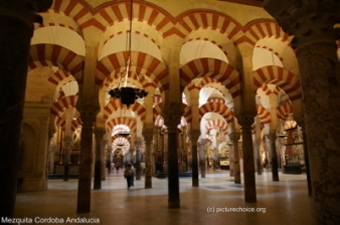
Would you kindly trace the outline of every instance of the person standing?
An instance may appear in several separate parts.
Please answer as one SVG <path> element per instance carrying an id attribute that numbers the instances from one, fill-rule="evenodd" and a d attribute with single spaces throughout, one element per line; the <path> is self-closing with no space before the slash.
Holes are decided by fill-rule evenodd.
<path id="1" fill-rule="evenodd" d="M 129 190 L 131 186 L 135 186 L 133 184 L 134 172 L 133 168 L 131 164 L 128 164 L 124 172 L 124 176 L 127 181 L 127 187 Z"/>
<path id="2" fill-rule="evenodd" d="M 120 162 L 117 161 L 114 166 L 115 166 L 116 170 L 117 175 L 119 173 L 119 169 L 121 166 Z"/>

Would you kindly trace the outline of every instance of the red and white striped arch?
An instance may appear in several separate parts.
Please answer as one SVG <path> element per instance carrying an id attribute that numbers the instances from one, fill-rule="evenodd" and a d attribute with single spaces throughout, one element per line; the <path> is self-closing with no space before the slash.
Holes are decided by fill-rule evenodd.
<path id="1" fill-rule="evenodd" d="M 256 104 L 257 114 L 257 115 L 259 119 L 262 124 L 269 124 L 271 121 L 271 114 L 267 109 L 260 105 Z"/>
<path id="2" fill-rule="evenodd" d="M 63 114 L 66 109 L 70 108 L 75 107 L 78 99 L 78 96 L 76 95 L 72 96 L 65 96 L 61 97 L 58 101 L 54 103 L 50 110 L 53 115 L 59 115 Z"/>
<path id="3" fill-rule="evenodd" d="M 137 129 L 137 126 L 136 119 L 131 117 L 117 117 L 106 121 L 106 128 L 107 132 L 111 132 L 114 127 L 121 124 L 125 125 L 129 127 L 131 132 L 136 133 Z"/>
<path id="4" fill-rule="evenodd" d="M 132 19 L 137 20 L 143 22 L 153 27 L 158 31 L 165 37 L 165 36 L 173 34 L 173 20 L 171 16 L 165 11 L 160 8 L 157 8 L 152 5 L 148 3 L 143 1 L 144 2 L 133 2 L 133 14 Z M 97 27 L 103 31 L 108 27 L 112 26 L 117 21 L 123 21 L 124 19 L 131 18 L 130 14 L 130 10 L 131 4 L 128 2 L 120 2 L 114 3 L 110 2 L 110 4 L 105 4 L 102 6 L 97 8 L 94 17 L 95 21 L 99 21 L 101 25 Z"/>
<path id="5" fill-rule="evenodd" d="M 192 121 L 192 114 L 191 107 L 187 106 L 188 105 L 183 104 L 184 109 L 184 113 L 183 116 L 187 122 L 188 123 L 190 124 Z"/>
<path id="6" fill-rule="evenodd" d="M 112 149 L 115 150 L 118 148 L 121 148 L 123 151 L 124 156 L 128 151 L 130 149 L 130 145 L 129 138 L 127 138 L 119 136 L 114 136 L 112 140 L 113 140 L 112 143 Z M 124 145 L 121 147 L 117 145 L 122 144 Z"/>
<path id="7" fill-rule="evenodd" d="M 74 131 L 82 125 L 82 122 L 80 118 L 78 118 L 71 121 L 71 130 Z M 66 129 L 65 128 L 66 123 L 65 119 L 61 117 L 57 117 L 55 122 L 57 126 L 61 127 L 62 130 Z"/>
<path id="8" fill-rule="evenodd" d="M 85 1 L 79 0 L 66 1 L 62 0 L 54 0 L 52 5 L 49 10 L 53 10 L 55 12 L 59 13 L 61 12 L 67 16 L 71 17 L 75 21 L 83 28 L 91 26 L 95 26 L 102 29 L 102 25 L 96 20 L 92 18 L 93 12 L 91 7 Z"/>
<path id="9" fill-rule="evenodd" d="M 124 106 L 126 105 L 121 104 L 120 99 L 113 99 L 104 107 L 103 112 L 104 110 L 104 119 L 108 119 L 113 112 L 125 108 L 134 112 L 139 116 L 141 121 L 143 121 L 145 120 L 146 114 L 145 107 L 138 102 L 136 102 L 128 107 Z"/>
<path id="10" fill-rule="evenodd" d="M 267 66 L 269 67 L 264 67 L 259 69 L 253 73 L 253 81 L 255 85 L 255 86 L 260 87 L 265 83 L 270 84 L 274 84 L 278 86 L 283 90 L 285 91 L 292 101 L 299 99 L 302 97 L 300 81 L 296 75 L 286 70 L 281 67 L 271 66 Z"/>
<path id="11" fill-rule="evenodd" d="M 218 128 L 225 133 L 227 133 L 228 129 L 228 125 L 227 122 L 219 119 L 210 119 L 212 120 L 207 120 L 205 125 L 205 129 L 208 131 L 213 129 L 217 129 Z"/>
<path id="12" fill-rule="evenodd" d="M 132 64 L 136 67 L 136 73 L 140 75 L 144 75 L 150 78 L 157 85 L 161 92 L 169 88 L 168 70 L 165 64 L 152 56 L 142 52 L 132 52 L 131 55 Z M 120 80 L 121 74 L 125 69 L 127 57 L 126 51 L 113 54 L 109 55 L 100 60 L 97 65 L 95 81 L 97 85 L 105 86 L 109 86 L 114 80 Z"/>
<path id="13" fill-rule="evenodd" d="M 293 114 L 293 109 L 291 101 L 290 101 L 286 102 L 286 104 L 282 105 L 281 104 L 278 108 L 277 106 L 277 117 L 280 119 L 285 120 L 285 119 Z"/>
<path id="14" fill-rule="evenodd" d="M 214 112 L 219 114 L 225 119 L 227 123 L 232 123 L 233 121 L 233 113 L 226 105 L 215 102 L 210 102 L 203 105 L 199 108 L 199 112 L 200 120 L 204 115 L 205 114 L 210 112 Z"/>
<path id="15" fill-rule="evenodd" d="M 206 29 L 208 28 L 214 30 L 219 30 L 220 33 L 225 34 L 227 38 L 236 40 L 242 37 L 243 33 L 242 26 L 238 23 L 229 17 L 212 11 L 197 11 L 193 10 L 195 11 L 190 11 L 183 14 L 178 17 L 175 25 L 176 29 L 180 32 L 180 37 L 184 37 L 193 31 L 200 29 Z"/>
<path id="16" fill-rule="evenodd" d="M 63 27 L 71 30 L 77 33 L 81 36 L 82 36 L 82 32 L 80 28 L 76 23 L 72 24 L 73 23 L 66 24 L 58 22 L 60 21 L 55 21 L 47 23 L 45 23 L 45 17 L 44 19 L 44 23 L 42 24 L 34 23 L 34 28 L 35 30 L 46 27 Z M 41 13 L 39 14 L 42 15 L 44 18 L 44 14 L 45 16 L 48 12 L 48 14 L 54 14 L 52 13 L 60 14 L 64 14 L 61 12 L 56 12 L 53 10 L 48 10 L 47 13 Z"/>
<path id="17" fill-rule="evenodd" d="M 80 84 L 82 81 L 82 73 L 84 65 L 84 58 L 69 50 L 61 46 L 49 44 L 39 44 L 30 46 L 29 63 L 29 69 L 33 69 L 40 66 L 57 66 L 70 72 L 76 79 Z"/>
<path id="18" fill-rule="evenodd" d="M 71 81 L 74 80 L 73 76 L 66 70 L 62 69 L 58 69 L 58 71 L 54 73 L 52 73 L 50 77 L 49 76 L 48 81 L 57 86 L 59 85 L 62 86 L 62 83 L 66 83 Z"/>
<path id="19" fill-rule="evenodd" d="M 153 107 L 153 118 L 155 122 L 157 118 L 159 118 L 157 117 L 161 115 L 161 109 L 162 103 L 160 103 L 156 105 Z"/>
<path id="20" fill-rule="evenodd" d="M 67 109 L 75 107 L 78 99 L 78 96 L 76 95 L 72 96 L 62 96 L 58 101 L 54 103 L 50 110 L 51 115 L 51 121 L 55 121 L 55 125 L 59 126 L 64 129 L 65 127 L 65 119 L 63 118 L 63 114 Z M 79 119 L 73 120 L 72 121 L 72 126 L 71 128 L 73 131 L 82 124 L 81 119 L 77 118 Z"/>
<path id="21" fill-rule="evenodd" d="M 190 62 L 183 66 L 180 71 L 181 85 L 181 91 L 194 79 L 199 77 L 206 78 L 211 78 L 221 83 L 228 89 L 230 93 L 234 98 L 240 94 L 240 80 L 238 71 L 236 70 L 230 65 L 226 63 L 219 60 L 206 58 L 200 58 L 202 59 L 197 59 Z M 203 83 L 212 80 L 204 79 Z"/>
<path id="22" fill-rule="evenodd" d="M 287 41 L 289 37 L 289 35 L 283 31 L 281 27 L 278 25 L 276 21 L 272 20 L 258 20 L 248 24 L 244 29 L 244 31 L 245 37 L 237 41 L 238 44 L 242 42 L 247 42 L 251 44 L 251 45 L 255 45 L 257 41 L 261 39 L 266 37 L 270 37 L 274 36 L 281 39 L 283 41 Z"/>

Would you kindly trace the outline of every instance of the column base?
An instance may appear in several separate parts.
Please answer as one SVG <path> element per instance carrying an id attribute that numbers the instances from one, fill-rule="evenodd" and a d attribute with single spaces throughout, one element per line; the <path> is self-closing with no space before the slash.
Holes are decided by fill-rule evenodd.
<path id="1" fill-rule="evenodd" d="M 33 178 L 26 177 L 22 178 L 19 178 L 18 181 L 18 192 L 31 192 L 46 191 L 47 189 L 47 179 L 45 178 Z"/>
<path id="2" fill-rule="evenodd" d="M 179 199 L 177 200 L 170 200 L 172 201 L 169 200 L 168 204 L 168 208 L 173 209 L 180 208 L 180 200 Z"/>

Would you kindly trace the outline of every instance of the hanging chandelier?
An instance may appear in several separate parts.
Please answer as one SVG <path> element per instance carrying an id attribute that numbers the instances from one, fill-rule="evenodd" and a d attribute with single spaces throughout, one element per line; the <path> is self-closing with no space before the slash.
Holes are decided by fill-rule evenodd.
<path id="1" fill-rule="evenodd" d="M 127 107 L 132 104 L 134 104 L 137 99 L 146 97 L 148 93 L 144 90 L 138 88 L 130 87 L 127 86 L 128 77 L 130 72 L 133 72 L 131 68 L 131 42 L 132 26 L 133 4 L 133 0 L 131 0 L 130 13 L 130 17 L 129 32 L 127 32 L 127 47 L 128 57 L 124 74 L 122 74 L 121 81 L 119 84 L 117 88 L 112 89 L 107 93 L 109 93 L 111 97 L 121 99 L 121 103 L 127 105 Z M 138 75 L 136 72 L 137 76 L 137 80 L 138 79 Z"/>

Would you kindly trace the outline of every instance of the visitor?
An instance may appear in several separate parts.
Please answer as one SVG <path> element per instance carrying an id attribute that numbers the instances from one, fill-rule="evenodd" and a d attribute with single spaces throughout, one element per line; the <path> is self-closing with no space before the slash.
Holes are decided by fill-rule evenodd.
<path id="1" fill-rule="evenodd" d="M 134 185 L 134 170 L 132 166 L 132 164 L 128 164 L 124 172 L 124 176 L 127 181 L 127 187 L 129 190 L 131 186 L 132 188 Z"/>

